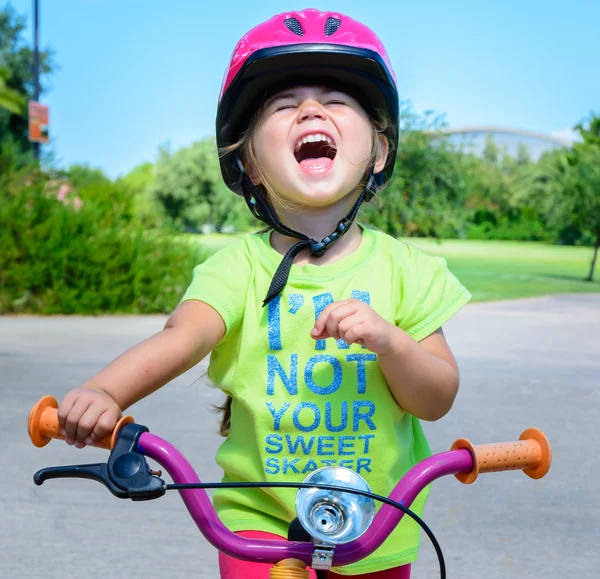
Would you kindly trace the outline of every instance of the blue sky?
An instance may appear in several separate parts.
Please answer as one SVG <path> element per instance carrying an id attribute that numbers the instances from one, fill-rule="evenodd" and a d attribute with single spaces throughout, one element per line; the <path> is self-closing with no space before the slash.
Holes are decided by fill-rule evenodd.
<path id="1" fill-rule="evenodd" d="M 563 133 L 592 111 L 600 113 L 600 45 L 596 26 L 600 18 L 600 0 L 432 0 L 420 2 L 397 0 L 334 0 L 319 3 L 290 1 L 122 0 L 40 0 L 40 45 L 53 47 L 59 68 L 52 78 L 50 90 L 41 100 L 50 106 L 51 148 L 60 166 L 83 162 L 102 169 L 113 178 L 143 162 L 155 160 L 160 146 L 168 145 L 172 151 L 213 134 L 216 104 L 222 76 L 236 42 L 250 28 L 276 13 L 309 7 L 342 12 L 369 25 L 382 39 L 395 66 L 401 98 L 410 100 L 418 113 L 430 109 L 445 114 L 450 127 L 479 124 L 492 124 L 548 133 Z M 31 21 L 33 0 L 0 0 L 0 7 L 9 4 Z"/>

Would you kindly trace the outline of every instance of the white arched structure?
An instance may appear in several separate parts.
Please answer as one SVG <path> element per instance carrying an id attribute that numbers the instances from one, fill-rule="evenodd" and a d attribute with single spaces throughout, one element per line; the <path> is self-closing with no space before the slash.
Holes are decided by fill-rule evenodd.
<path id="1" fill-rule="evenodd" d="M 490 125 L 476 125 L 444 129 L 437 134 L 447 135 L 452 144 L 468 151 L 479 154 L 483 151 L 487 139 L 489 135 L 500 149 L 504 149 L 512 155 L 516 155 L 520 146 L 525 146 L 531 159 L 537 159 L 544 152 L 551 149 L 571 147 L 573 143 L 569 140 L 551 135 L 520 129 Z"/>

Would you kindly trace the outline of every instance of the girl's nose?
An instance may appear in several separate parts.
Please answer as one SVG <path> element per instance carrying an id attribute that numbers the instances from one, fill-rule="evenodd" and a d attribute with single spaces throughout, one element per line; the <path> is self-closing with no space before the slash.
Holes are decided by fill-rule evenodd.
<path id="1" fill-rule="evenodd" d="M 299 121 L 304 121 L 316 119 L 323 119 L 325 116 L 324 111 L 322 105 L 318 101 L 311 99 L 305 101 L 301 104 L 298 116 Z"/>

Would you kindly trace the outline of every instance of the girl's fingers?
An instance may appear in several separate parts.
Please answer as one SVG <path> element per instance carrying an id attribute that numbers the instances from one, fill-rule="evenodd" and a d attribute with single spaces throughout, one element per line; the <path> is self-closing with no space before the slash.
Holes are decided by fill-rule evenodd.
<path id="1" fill-rule="evenodd" d="M 329 316 L 332 311 L 333 310 L 348 303 L 352 300 L 344 300 L 342 301 L 334 302 L 326 306 L 321 312 L 317 318 L 315 322 L 315 327 L 320 326 L 324 326 L 326 320 Z"/>
<path id="2" fill-rule="evenodd" d="M 326 323 L 326 329 L 331 336 L 337 340 L 344 337 L 344 335 L 348 328 L 357 323 L 365 320 L 365 311 L 357 308 L 355 304 L 347 304 L 332 310 Z"/>
<path id="3" fill-rule="evenodd" d="M 106 436 L 112 433 L 117 423 L 121 417 L 121 413 L 117 408 L 105 410 L 98 418 L 93 430 L 86 440 L 86 444 L 90 445 L 101 440 Z"/>
<path id="4" fill-rule="evenodd" d="M 85 445 L 86 441 L 95 428 L 99 418 L 104 412 L 107 409 L 101 405 L 96 403 L 92 403 L 80 418 L 77 426 L 76 443 L 79 442 L 81 446 Z M 80 446 L 77 443 L 76 446 Z"/>
<path id="5" fill-rule="evenodd" d="M 358 312 L 345 318 L 338 324 L 338 331 L 341 338 L 349 344 L 354 343 L 358 335 L 359 327 L 365 322 L 365 317 L 359 312 Z M 351 331 L 356 328 L 354 333 Z"/>
<path id="6" fill-rule="evenodd" d="M 364 326 L 364 322 L 360 322 L 352 326 L 351 326 L 345 334 L 344 340 L 349 344 L 356 343 L 364 347 L 364 342 L 362 338 L 363 334 Z"/>
<path id="7" fill-rule="evenodd" d="M 74 405 L 77 400 L 77 396 L 74 392 L 70 391 L 65 396 L 63 400 L 59 406 L 57 412 L 58 421 L 62 431 L 64 435 L 65 433 L 66 419 Z"/>
<path id="8" fill-rule="evenodd" d="M 338 340 L 340 337 L 338 329 L 338 324 L 339 322 L 337 317 L 332 316 L 333 312 L 329 316 L 326 321 L 325 327 L 325 331 L 328 335 L 336 340 Z"/>
<path id="9" fill-rule="evenodd" d="M 351 302 L 356 300 L 345 300 L 340 302 L 335 302 L 327 306 L 320 314 L 315 322 L 315 326 L 311 332 L 311 336 L 316 339 L 321 339 L 325 337 L 332 337 L 339 340 L 339 335 L 336 328 L 339 321 L 355 312 L 357 308 L 356 304 Z"/>
<path id="10" fill-rule="evenodd" d="M 89 397 L 80 396 L 76 400 L 68 414 L 65 420 L 65 432 L 66 442 L 69 444 L 73 444 L 77 435 L 78 423 L 93 401 Z"/>

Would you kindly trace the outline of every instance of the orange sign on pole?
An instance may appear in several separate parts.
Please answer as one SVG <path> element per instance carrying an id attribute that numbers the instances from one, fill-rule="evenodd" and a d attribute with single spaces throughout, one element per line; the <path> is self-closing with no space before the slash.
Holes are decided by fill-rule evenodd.
<path id="1" fill-rule="evenodd" d="M 29 127 L 29 140 L 33 142 L 42 143 L 49 143 L 49 108 L 35 101 L 29 101 L 28 105 Z"/>

